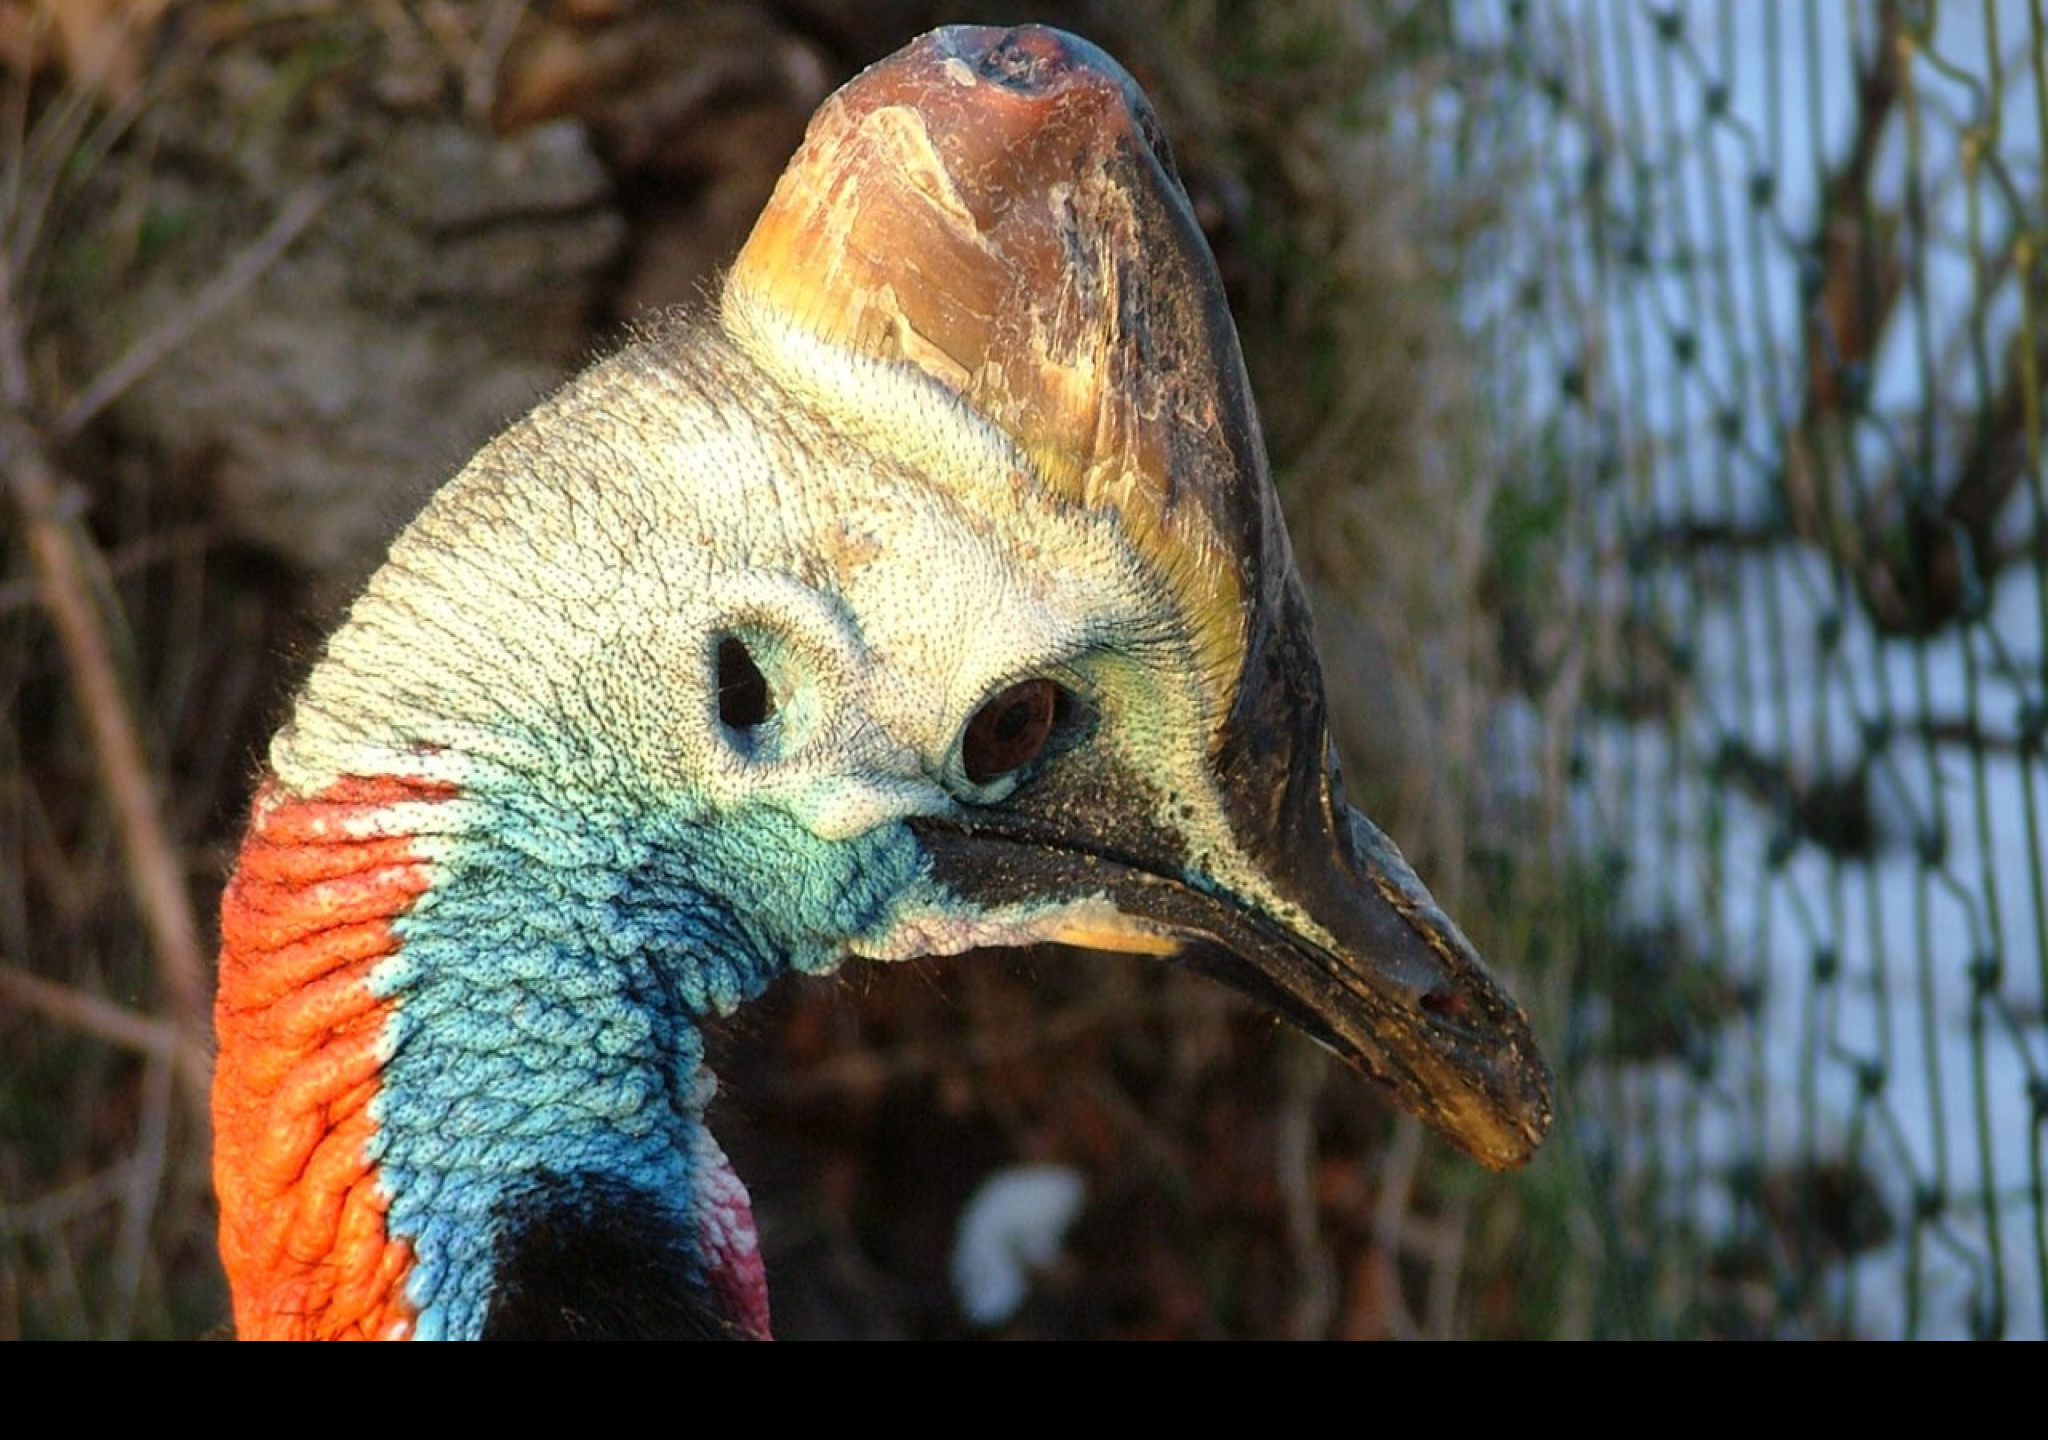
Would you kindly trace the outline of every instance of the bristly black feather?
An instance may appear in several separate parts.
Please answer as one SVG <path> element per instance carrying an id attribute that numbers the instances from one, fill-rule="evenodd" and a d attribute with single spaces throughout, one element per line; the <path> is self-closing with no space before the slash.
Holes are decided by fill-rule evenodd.
<path id="1" fill-rule="evenodd" d="M 608 1176 L 543 1174 L 500 1206 L 501 1238 L 496 1251 L 496 1281 L 483 1329 L 484 1339 L 549 1340 L 651 1339 L 716 1340 L 748 1338 L 743 1329 L 722 1311 L 704 1273 L 702 1254 L 672 1208 L 643 1187 Z"/>

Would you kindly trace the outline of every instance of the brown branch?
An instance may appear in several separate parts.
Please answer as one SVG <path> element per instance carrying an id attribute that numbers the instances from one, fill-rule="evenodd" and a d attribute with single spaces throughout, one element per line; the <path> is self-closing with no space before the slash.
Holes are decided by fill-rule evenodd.
<path id="1" fill-rule="evenodd" d="M 1371 1262 L 1378 1273 L 1376 1288 L 1384 1307 L 1383 1322 L 1391 1339 L 1419 1339 L 1425 1336 L 1402 1290 L 1399 1262 L 1409 1243 L 1407 1229 L 1416 1217 L 1410 1211 L 1422 1149 L 1422 1128 L 1416 1119 L 1404 1115 L 1397 1121 L 1393 1141 L 1380 1158 L 1380 1186 L 1371 1225 L 1374 1242 Z"/>
<path id="2" fill-rule="evenodd" d="M 91 542 L 65 514 L 62 497 L 66 489 L 34 429 L 18 410 L 0 414 L 0 463 L 25 531 L 42 599 L 58 632 L 74 694 L 84 718 L 104 792 L 114 812 L 129 881 L 151 939 L 158 972 L 180 1024 L 196 1036 L 207 1030 L 206 966 L 180 857 L 163 817 L 136 726 L 122 688 L 101 617 L 93 599 L 85 554 Z M 0 272 L 0 311 L 8 308 L 4 272 Z"/>
<path id="3" fill-rule="evenodd" d="M 152 1018 L 110 1001 L 27 973 L 0 962 L 0 996 L 94 1038 L 172 1064 L 195 1117 L 204 1124 L 210 1110 L 211 1055 L 205 1039 L 209 1029 Z"/>
<path id="4" fill-rule="evenodd" d="M 1464 1280 L 1466 1252 L 1471 1230 L 1472 1197 L 1469 1192 L 1453 1192 L 1444 1202 L 1446 1213 L 1434 1227 L 1437 1243 L 1431 1246 L 1427 1266 L 1428 1290 L 1424 1306 L 1424 1321 L 1431 1336 L 1446 1339 L 1455 1338 L 1459 1311 L 1458 1303 Z"/>
<path id="5" fill-rule="evenodd" d="M 208 284 L 139 339 L 89 383 L 55 421 L 54 433 L 61 441 L 76 435 L 110 404 L 235 299 L 246 291 L 310 224 L 328 200 L 332 187 L 325 182 L 311 182 L 295 192 L 260 236 Z"/>
<path id="6" fill-rule="evenodd" d="M 109 1169 L 86 1177 L 63 1188 L 22 1204 L 0 1207 L 0 1237 L 47 1234 L 83 1216 L 94 1213 L 122 1197 L 132 1186 L 136 1160 L 132 1156 Z"/>
<path id="7" fill-rule="evenodd" d="M 169 1058 L 176 1054 L 180 1040 L 176 1025 L 140 1014 L 113 1002 L 0 964 L 0 994 L 61 1024 L 108 1043 L 148 1055 Z"/>
<path id="8" fill-rule="evenodd" d="M 84 716 L 103 791 L 114 812 L 130 886 L 150 937 L 157 970 L 177 1024 L 176 1068 L 203 1120 L 206 1110 L 208 1060 L 200 1038 L 209 1032 L 207 966 L 179 852 L 164 817 L 131 708 L 127 702 L 90 581 L 93 544 L 66 511 L 69 486 L 52 459 L 44 433 L 37 429 L 23 309 L 15 292 L 17 253 L 0 254 L 0 467 L 28 538 L 38 594 L 58 632 L 73 690 Z M 331 189 L 322 181 L 295 192 L 259 238 L 210 282 L 97 376 L 57 418 L 52 433 L 60 439 L 72 437 L 159 362 L 252 285 L 316 217 Z"/>
<path id="9" fill-rule="evenodd" d="M 169 1157 L 170 1112 L 177 1066 L 159 1057 L 148 1064 L 142 1084 L 141 1109 L 130 1182 L 122 1197 L 122 1216 L 112 1264 L 113 1311 L 104 1330 L 111 1339 L 127 1339 L 132 1335 L 142 1282 Z"/>
<path id="10" fill-rule="evenodd" d="M 1328 1337 L 1341 1295 L 1336 1270 L 1321 1228 L 1315 1110 L 1328 1070 L 1326 1056 L 1305 1042 L 1284 1045 L 1280 1059 L 1283 1093 L 1277 1118 L 1274 1160 L 1277 1185 L 1284 1207 L 1288 1245 L 1296 1279 L 1287 1323 L 1289 1338 L 1310 1340 Z"/>
<path id="11" fill-rule="evenodd" d="M 103 554 L 103 575 L 110 579 L 121 579 L 135 575 L 158 565 L 203 556 L 220 541 L 214 526 L 188 523 L 141 536 Z M 39 589 L 33 579 L 0 582 L 0 616 L 40 604 Z"/>

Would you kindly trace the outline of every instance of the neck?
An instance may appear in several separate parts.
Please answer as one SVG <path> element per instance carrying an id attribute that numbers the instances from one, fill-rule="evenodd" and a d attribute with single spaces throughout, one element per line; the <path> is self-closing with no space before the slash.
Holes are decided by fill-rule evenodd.
<path id="1" fill-rule="evenodd" d="M 220 1192 L 242 1202 L 222 1223 L 241 1333 L 470 1335 L 606 1331 L 629 1324 L 766 1334 L 765 1297 L 746 1196 L 702 1124 L 713 1083 L 703 1067 L 702 1022 L 755 996 L 787 962 L 717 899 L 691 860 L 709 845 L 701 826 L 554 797 L 542 806 L 519 788 L 386 778 L 341 781 L 310 797 L 265 791 L 223 908 L 220 1076 L 216 1091 Z"/>

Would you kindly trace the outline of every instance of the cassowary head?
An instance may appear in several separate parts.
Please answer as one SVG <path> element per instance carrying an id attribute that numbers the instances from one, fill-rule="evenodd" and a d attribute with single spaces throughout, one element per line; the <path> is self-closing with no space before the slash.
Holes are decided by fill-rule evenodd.
<path id="1" fill-rule="evenodd" d="M 767 1334 L 767 1297 L 746 1193 L 707 1129 L 703 1029 L 789 971 L 1054 940 L 1178 959 L 1246 991 L 1391 1088 L 1403 1103 L 1488 1166 L 1520 1164 L 1548 1125 L 1547 1079 L 1525 1021 L 1384 836 L 1346 804 L 1327 732 L 1318 659 L 1221 288 L 1148 107 L 1127 75 L 1092 46 L 1045 29 L 934 33 L 852 82 L 823 108 L 706 320 L 664 328 L 590 371 L 484 449 L 403 534 L 329 646 L 281 734 L 224 906 L 216 1118 L 223 1247 L 242 1335 Z"/>

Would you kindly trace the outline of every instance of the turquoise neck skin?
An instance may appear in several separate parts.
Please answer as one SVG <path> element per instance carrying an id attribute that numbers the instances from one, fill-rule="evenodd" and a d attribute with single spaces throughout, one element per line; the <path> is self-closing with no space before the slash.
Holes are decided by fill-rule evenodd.
<path id="1" fill-rule="evenodd" d="M 673 1204 L 679 1234 L 701 1230 L 695 1137 L 713 1088 L 704 1066 L 703 1021 L 732 1012 L 788 969 L 816 974 L 836 966 L 851 939 L 884 929 L 892 901 L 918 886 L 924 864 L 906 827 L 888 824 L 848 841 L 822 842 L 785 813 L 761 809 L 709 818 L 594 793 L 537 794 L 531 775 L 498 775 L 465 787 L 466 832 L 441 843 L 434 885 L 396 925 L 402 947 L 372 981 L 397 1007 L 388 1029 L 372 1156 L 391 1201 L 386 1226 L 416 1252 L 408 1289 L 422 1339 L 479 1335 L 491 1294 L 493 1257 L 507 1200 L 539 1180 L 577 1176 L 616 1179 Z"/>

